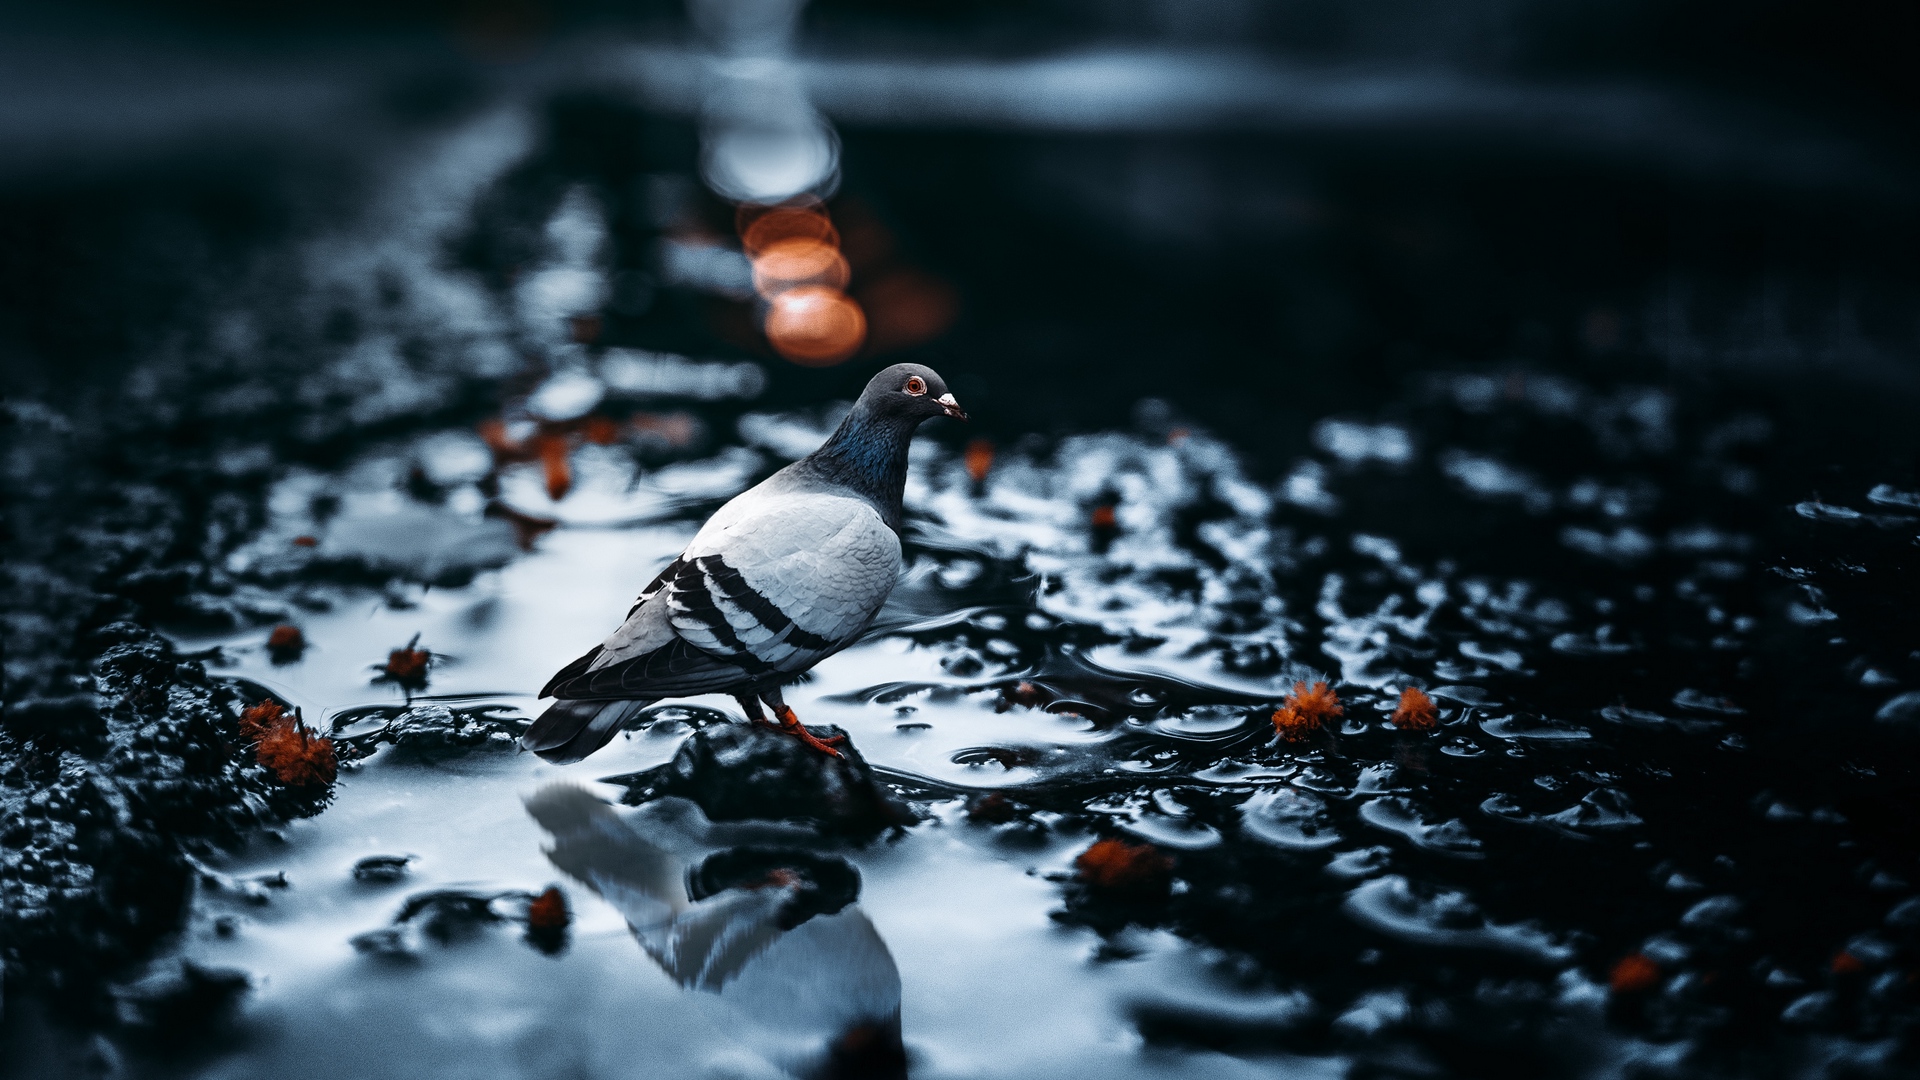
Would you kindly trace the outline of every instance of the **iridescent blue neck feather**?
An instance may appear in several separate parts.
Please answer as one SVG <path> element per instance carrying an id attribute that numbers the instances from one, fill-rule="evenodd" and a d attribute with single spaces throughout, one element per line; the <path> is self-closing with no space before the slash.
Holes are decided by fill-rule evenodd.
<path id="1" fill-rule="evenodd" d="M 872 501 L 895 532 L 902 528 L 903 496 L 908 467 L 908 449 L 921 417 L 877 414 L 863 399 L 853 409 L 826 443 L 802 462 L 820 479 L 851 489 Z"/>

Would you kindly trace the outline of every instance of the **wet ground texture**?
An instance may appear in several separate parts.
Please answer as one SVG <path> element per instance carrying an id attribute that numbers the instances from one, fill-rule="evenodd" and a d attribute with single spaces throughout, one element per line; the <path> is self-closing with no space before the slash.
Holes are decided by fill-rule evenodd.
<path id="1" fill-rule="evenodd" d="M 929 432 L 914 455 L 904 581 L 874 634 L 788 693 L 804 721 L 846 732 L 857 754 L 839 765 L 746 726 L 725 698 L 661 705 L 587 763 L 551 768 L 514 748 L 544 675 L 598 639 L 712 508 L 825 436 L 839 384 L 805 384 L 770 360 L 666 361 L 551 317 L 552 298 L 585 281 L 621 316 L 606 215 L 578 193 L 520 206 L 513 176 L 471 194 L 476 235 L 528 248 L 498 282 L 367 244 L 379 272 L 313 285 L 339 294 L 271 330 L 228 331 L 268 349 L 278 333 L 360 342 L 324 366 L 159 361 L 92 395 L 8 401 L 8 721 L 0 742 L 5 963 L 12 1060 L 108 1075 L 425 1074 L 421 1046 L 442 1048 L 444 1075 L 600 1075 L 642 1057 L 670 1072 L 982 1075 L 1897 1076 L 1918 1068 L 1920 637 L 1915 628 L 1920 490 L 1908 461 L 1819 435 L 1781 395 L 1674 377 L 1651 364 L 1426 363 L 1375 397 L 1263 437 L 1257 425 L 1210 431 L 1203 403 L 1144 398 L 1107 425 Z M 746 1032 L 697 1010 L 634 943 L 613 882 L 552 864 L 520 800 L 554 780 L 581 784 L 689 866 L 693 900 L 791 889 L 774 923 L 796 943 L 729 1000 L 745 1011 L 808 943 L 883 940 L 895 1007 Z M 693 335 L 704 294 L 664 288 L 648 319 Z"/>

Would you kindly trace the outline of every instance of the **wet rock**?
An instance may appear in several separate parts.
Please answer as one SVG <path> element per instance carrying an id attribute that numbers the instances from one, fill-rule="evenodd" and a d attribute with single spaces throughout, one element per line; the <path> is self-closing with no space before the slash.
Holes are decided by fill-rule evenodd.
<path id="1" fill-rule="evenodd" d="M 191 873 L 186 848 L 205 842 L 233 843 L 262 825 L 315 812 L 325 805 L 325 791 L 284 786 L 253 761 L 237 725 L 243 699 L 233 687 L 209 678 L 201 662 L 181 657 L 167 640 L 134 622 L 107 623 L 86 637 L 93 651 L 92 696 L 71 696 L 38 714 L 45 723 L 10 725 L 0 736 L 0 806 L 5 806 L 4 844 L 0 844 L 0 935 L 10 979 L 24 990 L 45 990 L 80 1008 L 103 988 L 102 977 L 138 958 L 178 924 Z"/>
<path id="2" fill-rule="evenodd" d="M 410 961 L 416 959 L 428 943 L 444 946 L 476 938 L 488 928 L 506 920 L 498 905 L 505 899 L 526 897 L 525 893 L 485 894 L 459 889 L 444 889 L 410 895 L 392 925 L 360 934 L 351 939 L 352 947 L 366 955 L 391 961 Z"/>
<path id="3" fill-rule="evenodd" d="M 395 751 L 410 759 L 431 762 L 455 757 L 481 747 L 512 749 L 528 721 L 509 707 L 494 705 L 451 707 L 437 703 L 408 707 L 387 705 L 361 707 L 344 711 L 334 717 L 331 735 L 346 760 L 370 755 L 381 743 L 392 744 Z"/>
<path id="4" fill-rule="evenodd" d="M 909 824 L 916 820 L 914 812 L 880 784 L 850 739 L 836 745 L 842 757 L 830 757 L 806 746 L 797 739 L 757 725 L 730 724 L 711 727 L 691 735 L 667 765 L 646 775 L 647 783 L 626 799 L 632 805 L 663 795 L 683 796 L 697 804 L 712 821 L 804 819 L 824 834 L 865 843 L 891 827 Z M 818 736 L 844 735 L 838 727 L 812 728 Z"/>
<path id="5" fill-rule="evenodd" d="M 404 879 L 413 856 L 397 855 L 376 855 L 363 858 L 355 863 L 352 874 L 356 881 L 367 884 L 380 885 L 392 884 Z"/>
<path id="6" fill-rule="evenodd" d="M 318 559 L 339 569 L 354 569 L 377 581 L 394 576 L 445 587 L 464 585 L 479 571 L 504 565 L 519 553 L 521 544 L 508 522 L 485 518 L 475 519 L 441 507 L 418 503 L 371 499 L 354 503 L 329 524 L 317 548 Z"/>
<path id="7" fill-rule="evenodd" d="M 776 921 L 781 929 L 792 929 L 818 915 L 833 915 L 858 899 L 861 887 L 859 871 L 844 859 L 795 849 L 748 847 L 731 848 L 711 855 L 688 875 L 689 898 L 698 901 L 733 888 L 763 888 L 772 884 L 793 889 L 792 897 L 782 908 Z"/>
<path id="8" fill-rule="evenodd" d="M 1889 699 L 1875 712 L 1875 719 L 1880 722 L 1912 729 L 1920 729 L 1920 691 L 1901 693 Z"/>
<path id="9" fill-rule="evenodd" d="M 166 1052 L 205 1050 L 208 1035 L 230 1023 L 239 1002 L 251 987 L 246 973 L 229 969 L 205 968 L 187 960 L 162 967 L 135 983 L 120 988 L 115 992 L 117 1017 L 123 1032 L 148 1048 Z"/>

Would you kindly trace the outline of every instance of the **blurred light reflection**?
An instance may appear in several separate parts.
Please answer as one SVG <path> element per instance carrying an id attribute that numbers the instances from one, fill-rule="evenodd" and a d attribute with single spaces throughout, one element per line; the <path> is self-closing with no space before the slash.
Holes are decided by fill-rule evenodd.
<path id="1" fill-rule="evenodd" d="M 755 289 L 760 295 L 770 299 L 782 291 L 802 285 L 815 284 L 843 290 L 851 277 L 847 260 L 832 244 L 797 238 L 778 242 L 764 249 L 753 261 Z"/>
<path id="2" fill-rule="evenodd" d="M 866 318 L 861 306 L 837 289 L 810 284 L 781 292 L 770 300 L 765 325 L 768 340 L 783 357 L 801 364 L 825 366 L 841 362 L 856 353 L 866 337 Z"/>

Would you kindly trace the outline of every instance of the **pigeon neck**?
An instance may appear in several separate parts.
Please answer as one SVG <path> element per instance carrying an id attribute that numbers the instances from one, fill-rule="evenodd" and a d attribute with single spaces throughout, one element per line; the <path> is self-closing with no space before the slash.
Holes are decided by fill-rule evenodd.
<path id="1" fill-rule="evenodd" d="M 919 418 L 877 416 L 861 401 L 854 408 L 827 442 L 808 458 L 820 476 L 864 495 L 880 509 L 888 524 L 897 531 L 902 527 L 903 495 L 908 466 L 908 449 Z"/>

